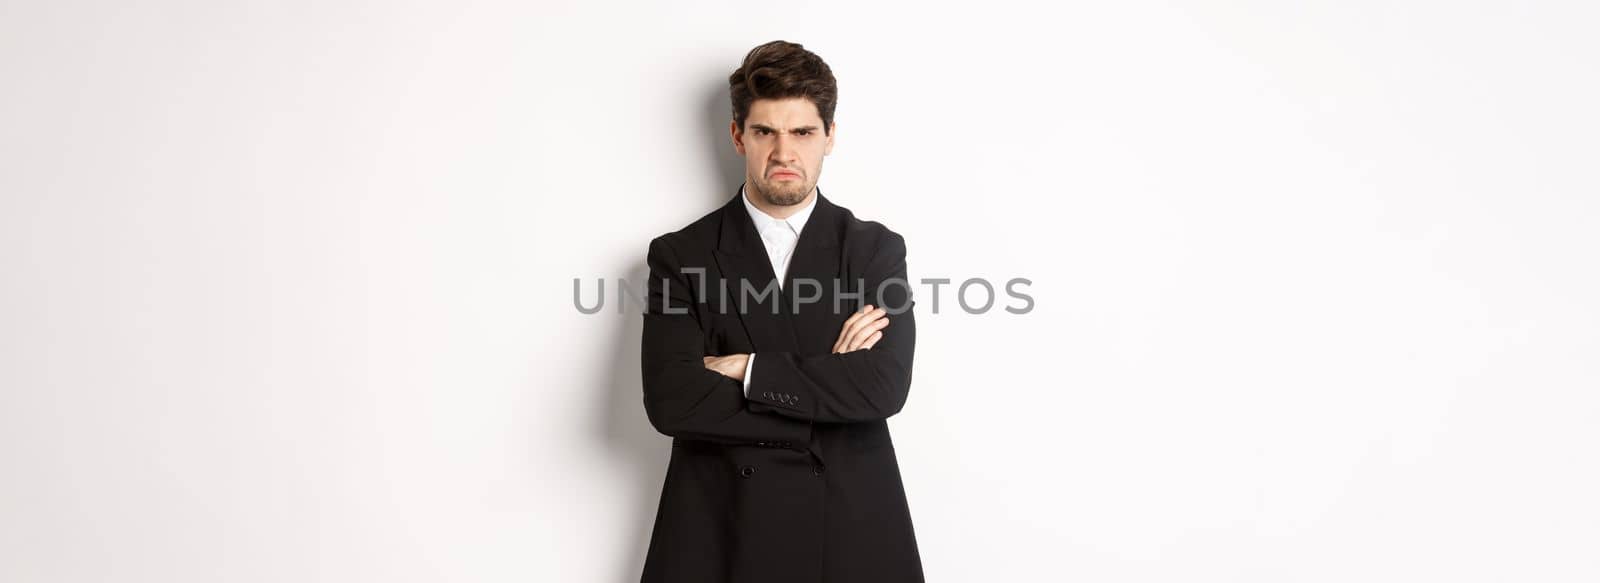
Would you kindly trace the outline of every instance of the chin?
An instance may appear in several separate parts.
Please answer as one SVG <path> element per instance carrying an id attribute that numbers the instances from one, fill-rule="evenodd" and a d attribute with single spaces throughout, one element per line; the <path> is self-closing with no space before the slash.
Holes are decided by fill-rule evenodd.
<path id="1" fill-rule="evenodd" d="M 801 203 L 811 191 L 813 187 L 788 187 L 777 185 L 767 185 L 762 189 L 763 197 L 769 204 L 780 206 L 792 206 Z"/>

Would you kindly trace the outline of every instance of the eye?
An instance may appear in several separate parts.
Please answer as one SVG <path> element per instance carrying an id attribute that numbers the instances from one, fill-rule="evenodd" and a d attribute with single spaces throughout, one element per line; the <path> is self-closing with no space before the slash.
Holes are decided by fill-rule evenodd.
<path id="1" fill-rule="evenodd" d="M 770 130 L 763 128 L 757 128 L 757 135 L 769 135 L 771 134 Z"/>
<path id="2" fill-rule="evenodd" d="M 810 130 L 798 130 L 797 129 L 796 134 L 800 136 L 806 136 L 810 135 Z"/>

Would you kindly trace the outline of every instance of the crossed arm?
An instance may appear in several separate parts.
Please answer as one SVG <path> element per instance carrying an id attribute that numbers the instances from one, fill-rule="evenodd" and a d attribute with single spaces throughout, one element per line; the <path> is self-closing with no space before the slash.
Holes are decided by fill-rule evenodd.
<path id="1" fill-rule="evenodd" d="M 831 350 L 833 354 L 869 349 L 883 338 L 882 328 L 888 325 L 887 310 L 870 305 L 865 305 L 843 323 L 838 339 Z M 748 393 L 749 380 L 747 373 L 754 353 L 742 353 L 722 356 L 704 356 L 703 360 L 707 368 L 736 380 L 744 382 Z"/>
<path id="2" fill-rule="evenodd" d="M 883 419 L 898 413 L 906 401 L 910 383 L 915 330 L 909 284 L 906 279 L 904 241 L 897 235 L 889 234 L 864 272 L 866 307 L 846 320 L 830 354 L 815 355 L 765 351 L 754 361 L 748 398 L 742 385 L 749 355 L 708 355 L 689 284 L 677 271 L 678 261 L 669 243 L 660 238 L 652 241 L 647 261 L 650 268 L 642 350 L 644 402 L 651 424 L 664 435 L 728 443 L 767 442 L 801 444 L 808 442 L 812 423 L 847 423 Z"/>

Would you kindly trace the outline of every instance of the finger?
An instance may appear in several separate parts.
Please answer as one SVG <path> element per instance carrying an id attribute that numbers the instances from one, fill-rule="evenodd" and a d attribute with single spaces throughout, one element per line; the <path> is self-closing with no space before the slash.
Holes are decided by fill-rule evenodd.
<path id="1" fill-rule="evenodd" d="M 886 316 L 886 312 L 880 308 L 874 308 L 873 310 L 863 313 L 852 322 L 847 322 L 845 329 L 845 337 L 853 336 L 862 329 L 865 329 L 874 322 Z"/>
<path id="2" fill-rule="evenodd" d="M 874 320 L 864 326 L 854 334 L 847 345 L 851 350 L 859 349 L 869 336 L 881 330 L 888 325 L 890 320 L 886 317 L 882 317 Z"/>
<path id="3" fill-rule="evenodd" d="M 847 340 L 850 336 L 855 325 L 874 311 L 874 307 L 870 304 L 864 306 L 859 310 L 850 316 L 843 324 L 839 335 L 833 348 L 833 353 L 842 352 L 847 345 Z"/>
<path id="4" fill-rule="evenodd" d="M 833 352 L 837 353 L 841 351 L 845 341 L 848 337 L 848 333 L 853 323 L 862 315 L 862 310 L 859 310 L 853 314 L 845 321 L 841 327 L 840 332 L 833 347 Z"/>
<path id="5" fill-rule="evenodd" d="M 860 349 L 871 349 L 883 336 L 883 331 L 877 331 L 867 338 L 867 340 L 862 343 Z"/>
<path id="6" fill-rule="evenodd" d="M 843 324 L 841 328 L 841 331 L 849 329 L 852 326 L 873 311 L 873 306 L 867 305 L 850 316 Z"/>
<path id="7" fill-rule="evenodd" d="M 881 331 L 890 324 L 890 319 L 886 317 L 875 321 L 870 327 L 863 330 L 855 343 L 857 349 L 862 348 L 868 338 L 875 334 L 881 334 Z"/>

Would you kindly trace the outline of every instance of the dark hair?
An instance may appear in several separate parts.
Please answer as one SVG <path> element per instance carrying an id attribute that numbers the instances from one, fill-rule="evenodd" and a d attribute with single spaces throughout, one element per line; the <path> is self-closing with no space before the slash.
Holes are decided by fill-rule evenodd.
<path id="1" fill-rule="evenodd" d="M 807 50 L 800 44 L 777 40 L 757 46 L 747 54 L 741 66 L 729 76 L 729 88 L 734 120 L 742 132 L 752 103 L 758 99 L 808 98 L 816 107 L 822 120 L 825 134 L 830 132 L 837 100 L 836 81 L 828 65 L 817 55 Z"/>

